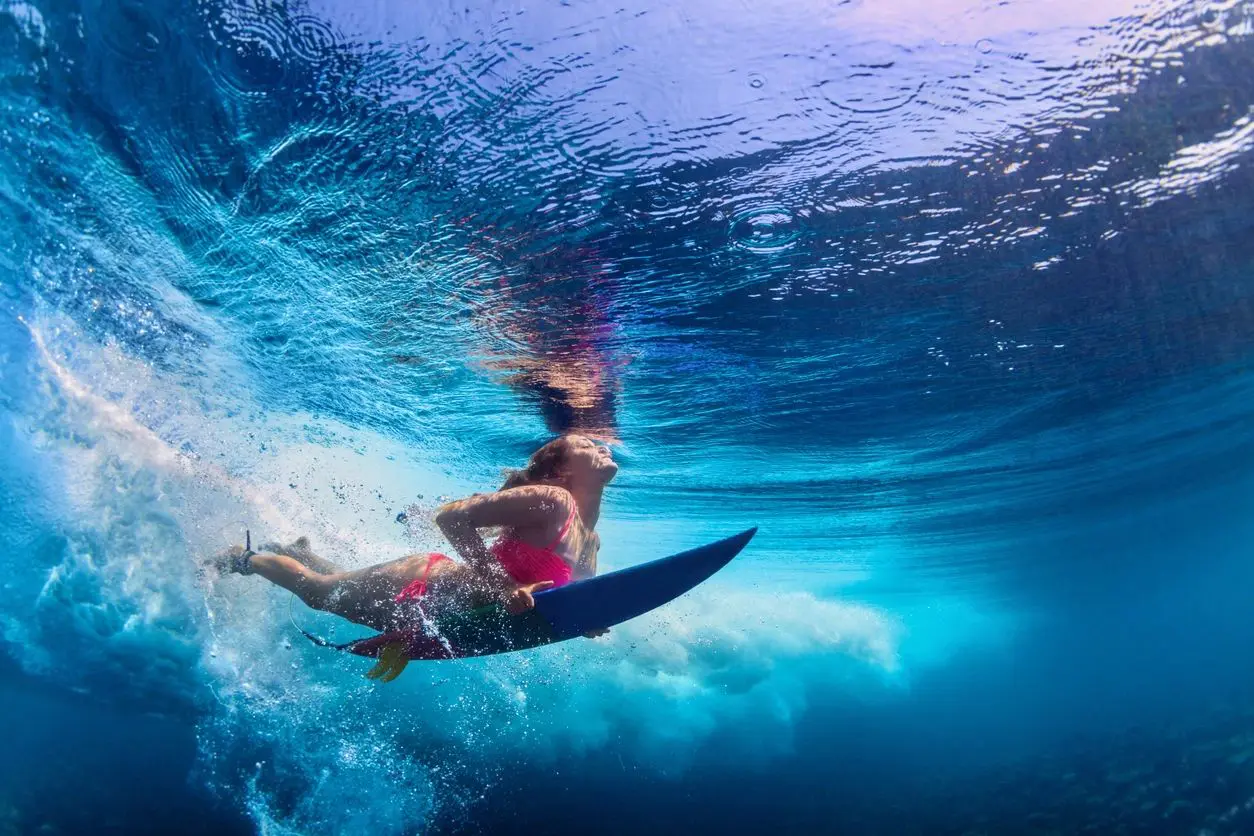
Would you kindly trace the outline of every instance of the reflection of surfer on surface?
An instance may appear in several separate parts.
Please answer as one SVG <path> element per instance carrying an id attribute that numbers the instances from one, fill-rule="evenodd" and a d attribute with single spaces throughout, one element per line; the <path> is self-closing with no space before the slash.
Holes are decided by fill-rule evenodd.
<path id="1" fill-rule="evenodd" d="M 512 473 L 500 490 L 449 503 L 438 510 L 435 522 L 465 562 L 456 562 L 442 554 L 418 554 L 354 571 L 344 571 L 333 563 L 312 553 L 305 537 L 285 547 L 273 545 L 258 553 L 238 545 L 216 558 L 217 567 L 225 573 L 256 574 L 296 594 L 308 605 L 383 632 L 404 627 L 427 615 L 501 601 L 510 613 L 518 614 L 534 607 L 533 593 L 595 575 L 599 538 L 595 531 L 603 490 L 619 469 L 607 448 L 582 435 L 566 435 L 549 442 L 534 453 L 525 469 Z M 502 534 L 489 548 L 479 530 L 501 528 Z"/>
<path id="2" fill-rule="evenodd" d="M 549 430 L 556 433 L 577 432 L 610 442 L 618 441 L 615 402 L 617 385 L 612 366 L 594 339 L 584 333 L 565 334 L 561 344 L 546 350 L 535 358 L 522 357 L 500 363 L 497 367 L 511 371 L 504 382 L 536 401 Z"/>
<path id="3" fill-rule="evenodd" d="M 616 409 L 618 364 L 610 348 L 615 328 L 608 308 L 607 279 L 600 266 L 603 259 L 594 247 L 551 246 L 537 251 L 527 251 L 530 240 L 502 240 L 483 230 L 477 246 L 468 249 L 522 271 L 525 280 L 513 283 L 508 275 L 498 275 L 484 286 L 471 305 L 478 326 L 487 337 L 504 342 L 510 348 L 488 361 L 487 367 L 505 374 L 503 382 L 536 403 L 548 429 L 554 434 L 577 433 L 609 442 L 618 441 Z"/>

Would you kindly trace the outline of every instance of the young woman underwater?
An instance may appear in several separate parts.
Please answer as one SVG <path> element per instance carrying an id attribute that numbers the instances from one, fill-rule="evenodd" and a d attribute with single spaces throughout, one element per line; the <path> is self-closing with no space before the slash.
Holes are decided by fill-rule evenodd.
<path id="1" fill-rule="evenodd" d="M 511 615 L 521 614 L 534 607 L 533 593 L 595 575 L 600 540 L 594 530 L 599 516 L 603 490 L 619 470 L 607 448 L 582 435 L 567 434 L 550 441 L 535 452 L 524 469 L 511 474 L 500 490 L 449 503 L 438 510 L 434 521 L 463 561 L 459 562 L 439 553 L 415 554 L 355 571 L 346 571 L 310 551 L 308 540 L 302 537 L 289 546 L 270 545 L 257 553 L 238 545 L 219 555 L 215 562 L 220 572 L 259 576 L 293 593 L 309 606 L 385 633 L 409 628 L 424 618 L 500 602 Z M 480 531 L 498 528 L 502 533 L 489 547 Z"/>

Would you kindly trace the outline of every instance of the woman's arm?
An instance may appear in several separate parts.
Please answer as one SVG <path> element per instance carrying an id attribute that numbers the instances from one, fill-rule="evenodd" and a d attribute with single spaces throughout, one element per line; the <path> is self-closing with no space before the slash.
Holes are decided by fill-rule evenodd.
<path id="1" fill-rule="evenodd" d="M 595 577 L 597 570 L 597 557 L 599 553 L 600 537 L 595 531 L 589 534 L 590 540 L 590 549 L 585 552 L 586 557 L 581 558 L 575 570 L 576 579 L 581 579 Z M 597 638 L 608 633 L 609 629 L 605 628 L 584 633 L 585 638 Z"/>
<path id="2" fill-rule="evenodd" d="M 590 578 L 595 576 L 597 572 L 597 557 L 599 552 L 600 538 L 596 532 L 590 532 L 588 547 L 584 552 L 574 569 L 574 578 L 579 579 Z"/>
<path id="3" fill-rule="evenodd" d="M 546 528 L 559 526 L 569 512 L 570 494 L 557 488 L 542 485 L 521 487 L 488 494 L 480 494 L 444 505 L 436 512 L 435 523 L 457 552 L 492 591 L 505 592 L 514 590 L 517 585 L 487 548 L 478 529 L 498 527 L 521 528 Z"/>

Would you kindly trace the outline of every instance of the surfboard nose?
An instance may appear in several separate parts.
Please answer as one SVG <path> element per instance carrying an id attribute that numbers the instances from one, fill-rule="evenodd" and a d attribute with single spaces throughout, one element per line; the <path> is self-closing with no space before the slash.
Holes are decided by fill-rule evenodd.
<path id="1" fill-rule="evenodd" d="M 755 527 L 719 541 L 652 561 L 535 594 L 536 609 L 551 625 L 558 640 L 611 627 L 659 607 L 684 594 L 716 573 L 740 553 L 758 531 Z"/>

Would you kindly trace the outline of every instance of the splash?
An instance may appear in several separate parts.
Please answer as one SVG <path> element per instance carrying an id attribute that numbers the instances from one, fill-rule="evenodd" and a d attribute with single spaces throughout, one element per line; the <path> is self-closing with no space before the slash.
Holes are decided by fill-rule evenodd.
<path id="1" fill-rule="evenodd" d="M 305 645 L 286 623 L 288 598 L 254 578 L 213 579 L 200 571 L 201 560 L 247 524 L 276 536 L 311 535 L 318 546 L 353 567 L 437 544 L 429 527 L 397 528 L 390 513 L 416 485 L 431 494 L 470 489 L 402 458 L 384 439 L 366 439 L 359 449 L 296 441 L 284 420 L 270 415 L 264 425 L 237 423 L 182 403 L 162 432 L 183 441 L 178 448 L 137 419 L 139 403 L 178 398 L 178 385 L 113 349 L 76 353 L 73 368 L 49 334 L 82 348 L 85 340 L 66 324 L 26 323 L 44 376 L 41 454 L 57 463 L 46 489 L 65 495 L 60 511 L 71 534 L 38 593 L 34 620 L 8 619 L 28 669 L 80 689 L 130 682 L 130 698 L 157 704 L 181 703 L 200 717 L 201 769 L 207 783 L 246 806 L 264 833 L 400 833 L 436 815 L 466 816 L 506 761 L 540 764 L 612 749 L 622 761 L 661 775 L 680 776 L 721 729 L 741 727 L 739 758 L 760 763 L 789 754 L 791 734 L 814 688 L 880 689 L 899 674 L 898 626 L 881 611 L 795 593 L 755 594 L 713 583 L 666 609 L 621 626 L 602 640 L 573 642 L 527 654 L 461 663 L 412 666 L 404 678 L 382 688 L 362 678 L 362 662 Z M 230 439 L 250 438 L 267 453 L 248 467 Z M 348 808 L 331 800 L 346 797 L 389 800 Z M 301 618 L 333 620 L 306 610 Z M 96 391 L 107 380 L 112 398 Z"/>

